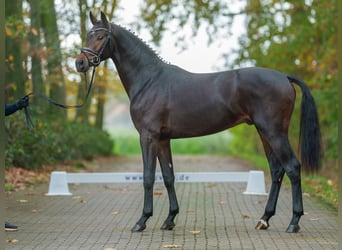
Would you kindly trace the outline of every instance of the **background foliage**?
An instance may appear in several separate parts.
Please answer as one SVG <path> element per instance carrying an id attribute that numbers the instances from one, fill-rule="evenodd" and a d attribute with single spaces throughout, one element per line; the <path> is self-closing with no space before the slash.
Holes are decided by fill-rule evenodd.
<path id="1" fill-rule="evenodd" d="M 5 129 L 7 133 L 7 138 L 8 146 L 5 152 L 6 156 L 6 167 L 17 166 L 27 169 L 35 169 L 43 166 L 55 164 L 58 162 L 63 162 L 82 159 L 89 160 L 98 155 L 107 156 L 112 154 L 114 145 L 108 133 L 98 129 L 85 123 L 66 121 L 51 122 L 39 121 L 35 122 L 35 126 L 34 131 L 28 130 L 23 116 L 17 117 L 13 116 L 7 118 Z"/>
<path id="2" fill-rule="evenodd" d="M 208 37 L 209 42 L 231 31 L 231 26 L 236 16 L 245 15 L 246 33 L 239 38 L 240 48 L 233 53 L 224 55 L 227 69 L 247 66 L 255 66 L 271 68 L 300 77 L 306 82 L 312 91 L 319 111 L 324 157 L 322 163 L 325 171 L 337 171 L 337 100 L 338 96 L 337 85 L 337 11 L 336 0 L 327 1 L 299 0 L 286 1 L 282 0 L 210 1 L 185 1 L 189 4 L 178 1 L 168 1 L 146 1 L 142 6 L 142 17 L 148 29 L 152 32 L 160 34 L 165 30 L 171 22 L 177 22 L 179 26 L 191 23 L 193 34 L 203 25 L 207 27 Z M 235 136 L 233 141 L 236 155 L 244 151 L 250 155 L 264 155 L 259 138 L 254 129 L 247 126 L 243 126 L 230 130 Z M 297 88 L 297 103 L 290 128 L 290 137 L 292 145 L 297 149 L 299 128 L 299 104 L 301 97 L 301 92 Z M 153 35 L 153 40 L 159 41 L 159 35 Z M 176 32 L 182 41 L 183 35 Z M 231 57 L 235 58 L 231 64 Z M 174 14 L 178 9 L 182 10 Z M 207 12 L 203 10 L 211 10 Z"/>
<path id="3" fill-rule="evenodd" d="M 322 132 L 322 142 L 325 154 L 323 161 L 324 173 L 336 171 L 337 167 L 337 82 L 337 13 L 336 0 L 325 1 L 303 0 L 214 0 L 210 1 L 198 0 L 159 0 L 140 1 L 139 14 L 129 29 L 148 31 L 151 35 L 151 40 L 157 47 L 169 26 L 176 24 L 177 29 L 173 35 L 179 39 L 175 46 L 186 48 L 185 37 L 195 37 L 199 28 L 205 27 L 207 34 L 207 42 L 210 43 L 216 39 L 226 39 L 228 46 L 232 25 L 236 17 L 244 16 L 246 32 L 239 38 L 240 48 L 230 54 L 222 55 L 226 62 L 222 70 L 248 66 L 256 66 L 272 68 L 300 77 L 308 84 L 312 91 L 318 107 Z M 6 2 L 6 63 L 7 67 L 6 78 L 6 101 L 11 102 L 25 94 L 34 91 L 42 92 L 63 103 L 72 104 L 82 102 L 84 94 L 83 78 L 74 71 L 74 59 L 84 41 L 87 30 L 87 16 L 90 9 L 97 13 L 102 9 L 113 21 L 116 13 L 120 12 L 120 1 L 94 0 L 59 0 L 33 1 L 19 0 Z M 51 144 L 63 150 L 70 142 L 71 138 L 60 136 L 77 122 L 102 129 L 104 108 L 107 91 L 122 92 L 121 84 L 112 84 L 113 79 L 118 82 L 118 76 L 112 73 L 112 64 L 103 63 L 97 72 L 95 88 L 90 102 L 83 109 L 66 111 L 52 109 L 37 98 L 31 99 L 31 106 L 35 107 L 33 116 L 43 122 L 37 128 L 41 134 L 31 137 L 24 137 L 27 141 L 34 140 L 26 145 L 48 145 L 45 140 L 37 138 L 41 135 L 58 141 L 65 140 L 59 144 Z M 260 141 L 253 127 L 241 126 L 231 130 L 234 136 L 231 147 L 234 154 L 263 155 Z M 7 156 L 14 164 L 14 152 L 23 150 L 24 146 L 17 147 L 21 135 L 15 128 L 20 124 L 6 117 L 9 137 Z M 290 129 L 291 143 L 297 148 L 299 117 L 297 104 Z M 181 28 L 189 24 L 192 29 L 191 34 L 184 33 Z M 49 157 L 59 158 L 58 151 L 51 150 Z M 299 102 L 301 94 L 298 90 L 297 102 Z M 84 125 L 78 125 L 76 131 L 80 129 Z M 73 46 L 66 46 L 65 40 Z M 65 124 L 60 127 L 53 124 Z M 64 126 L 66 130 L 58 130 Z M 76 140 L 84 140 L 82 136 Z"/>

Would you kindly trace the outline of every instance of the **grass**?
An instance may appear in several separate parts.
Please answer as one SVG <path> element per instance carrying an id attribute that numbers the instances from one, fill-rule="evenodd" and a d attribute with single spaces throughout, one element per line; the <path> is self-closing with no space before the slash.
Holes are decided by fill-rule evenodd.
<path id="1" fill-rule="evenodd" d="M 188 154 L 197 155 L 204 154 L 225 155 L 229 154 L 229 144 L 231 137 L 228 132 L 220 133 L 208 136 L 193 138 L 182 139 L 172 140 L 171 142 L 172 152 L 175 154 Z M 134 155 L 141 154 L 141 152 L 138 133 L 132 129 L 121 129 L 110 132 L 115 141 L 114 150 L 114 154 L 121 155 Z"/>

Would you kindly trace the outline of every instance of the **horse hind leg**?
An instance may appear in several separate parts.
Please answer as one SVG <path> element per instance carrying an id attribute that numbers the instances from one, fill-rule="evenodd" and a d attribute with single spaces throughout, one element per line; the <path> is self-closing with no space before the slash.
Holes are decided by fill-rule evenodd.
<path id="1" fill-rule="evenodd" d="M 288 140 L 287 136 L 281 134 L 277 136 L 267 136 L 262 140 L 266 140 L 272 150 L 272 157 L 275 157 L 273 162 L 281 165 L 279 167 L 271 166 L 271 172 L 273 172 L 272 177 L 272 185 L 268 203 L 267 203 L 264 216 L 263 217 L 267 221 L 275 212 L 276 201 L 277 201 L 281 183 L 284 172 L 286 173 L 289 178 L 291 182 L 292 195 L 293 209 L 293 215 L 290 224 L 287 229 L 287 232 L 291 233 L 295 233 L 300 230 L 299 223 L 300 218 L 303 214 L 302 190 L 301 189 L 300 166 L 299 162 L 295 156 L 292 150 Z M 282 168 L 283 170 L 276 171 L 272 170 L 273 169 Z"/>
<path id="2" fill-rule="evenodd" d="M 285 171 L 281 166 L 268 143 L 264 138 L 261 132 L 259 132 L 265 151 L 266 156 L 268 160 L 271 174 L 272 182 L 268 200 L 266 205 L 265 210 L 263 215 L 256 225 L 255 229 L 260 230 L 264 230 L 268 229 L 269 225 L 269 221 L 271 217 L 275 215 L 277 203 L 282 182 Z"/>
<path id="3" fill-rule="evenodd" d="M 284 152 L 283 158 L 281 158 L 281 162 L 287 175 L 289 178 L 291 183 L 292 197 L 292 207 L 293 215 L 290 223 L 286 231 L 289 233 L 296 233 L 300 230 L 299 223 L 300 218 L 304 214 L 303 209 L 302 191 L 301 187 L 300 164 L 293 152 L 287 139 L 284 145 L 283 153 Z M 280 158 L 282 156 L 280 152 L 279 154 Z"/>
<path id="4" fill-rule="evenodd" d="M 158 153 L 158 157 L 160 164 L 164 181 L 164 184 L 167 190 L 168 194 L 170 207 L 169 208 L 169 212 L 168 216 L 161 227 L 162 230 L 172 230 L 175 226 L 174 220 L 176 216 L 179 212 L 179 208 L 175 190 L 174 185 L 175 178 L 174 173 L 171 153 L 170 142 L 168 139 L 159 143 Z"/>
<path id="5" fill-rule="evenodd" d="M 286 231 L 289 233 L 296 233 L 300 230 L 299 221 L 301 217 L 304 213 L 303 209 L 302 192 L 301 183 L 300 168 L 300 164 L 298 160 L 296 158 L 292 152 L 293 156 L 291 162 L 291 164 L 288 164 L 285 168 L 286 173 L 289 178 L 291 182 L 292 195 L 293 205 L 293 215 L 290 223 Z"/>

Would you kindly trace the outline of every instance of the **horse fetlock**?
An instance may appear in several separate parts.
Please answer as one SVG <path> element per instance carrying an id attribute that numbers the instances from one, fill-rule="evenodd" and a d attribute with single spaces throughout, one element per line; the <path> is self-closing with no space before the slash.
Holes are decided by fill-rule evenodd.
<path id="1" fill-rule="evenodd" d="M 294 225 L 292 225 L 290 224 L 287 229 L 286 232 L 289 233 L 296 233 L 300 231 L 300 226 L 298 224 Z"/>
<path id="2" fill-rule="evenodd" d="M 299 221 L 301 217 L 304 213 L 302 210 L 298 212 L 293 212 L 293 216 L 291 220 L 290 225 L 298 225 Z"/>
<path id="3" fill-rule="evenodd" d="M 173 230 L 174 226 L 175 228 L 175 223 L 172 221 L 166 220 L 163 224 L 160 229 L 163 230 Z"/>
<path id="4" fill-rule="evenodd" d="M 262 219 L 260 219 L 257 224 L 255 228 L 257 230 L 264 230 L 268 229 L 269 225 L 268 222 Z"/>
<path id="5" fill-rule="evenodd" d="M 142 224 L 136 223 L 135 225 L 131 230 L 132 233 L 137 232 L 141 232 L 146 229 L 146 224 Z"/>
<path id="6" fill-rule="evenodd" d="M 142 232 L 145 228 L 146 230 L 146 222 L 151 215 L 145 214 L 145 212 L 142 216 L 134 226 L 131 230 L 133 232 Z"/>
<path id="7" fill-rule="evenodd" d="M 177 208 L 170 210 L 169 215 L 169 216 L 173 216 L 173 218 L 179 213 L 179 209 L 177 206 Z"/>

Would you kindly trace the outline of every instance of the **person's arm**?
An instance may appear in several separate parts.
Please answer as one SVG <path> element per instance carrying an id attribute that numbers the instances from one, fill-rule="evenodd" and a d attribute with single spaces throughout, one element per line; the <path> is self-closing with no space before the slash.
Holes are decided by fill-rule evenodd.
<path id="1" fill-rule="evenodd" d="M 12 114 L 18 110 L 27 107 L 29 104 L 29 98 L 27 95 L 23 97 L 16 102 L 11 104 L 5 104 L 5 116 L 11 115 Z"/>
<path id="2" fill-rule="evenodd" d="M 11 114 L 15 113 L 18 109 L 16 103 L 12 103 L 14 104 L 5 104 L 5 116 L 11 115 Z"/>

